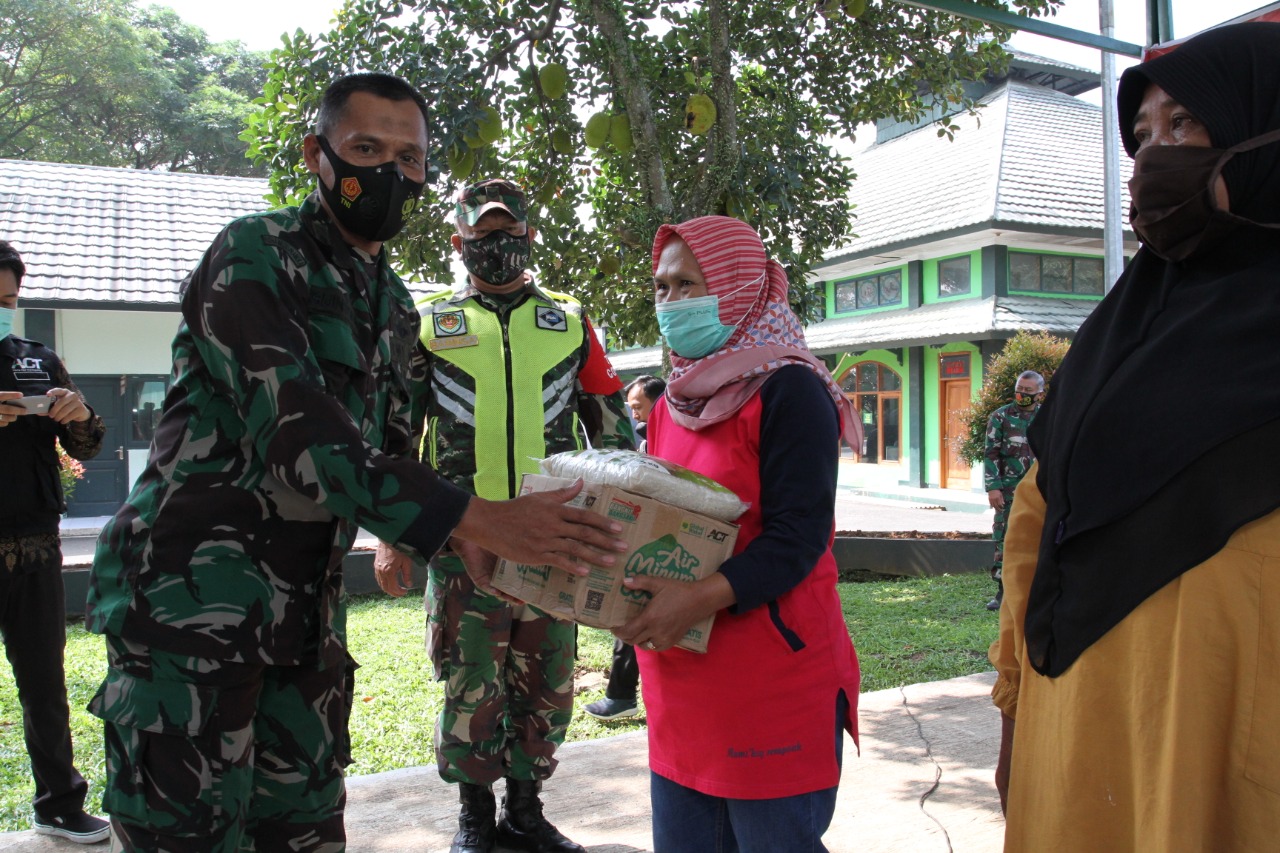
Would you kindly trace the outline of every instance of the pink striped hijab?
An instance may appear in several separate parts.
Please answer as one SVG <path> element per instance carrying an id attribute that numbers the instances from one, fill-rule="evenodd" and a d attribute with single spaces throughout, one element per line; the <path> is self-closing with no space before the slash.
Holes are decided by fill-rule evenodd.
<path id="1" fill-rule="evenodd" d="M 704 216 L 677 225 L 665 224 L 658 229 L 652 255 L 655 272 L 662 251 L 670 240 L 679 237 L 689 246 L 705 279 L 709 294 L 720 297 L 719 314 L 722 323 L 737 327 L 722 349 L 700 359 L 687 359 L 671 353 L 673 369 L 667 381 L 666 400 L 673 421 L 696 431 L 732 417 L 757 391 L 770 372 L 789 364 L 802 364 L 822 378 L 839 412 L 844 440 L 857 450 L 861 448 L 861 425 L 852 404 L 835 383 L 825 364 L 808 351 L 800 322 L 788 305 L 788 279 L 781 265 L 767 257 L 761 238 L 750 226 L 732 217 Z"/>

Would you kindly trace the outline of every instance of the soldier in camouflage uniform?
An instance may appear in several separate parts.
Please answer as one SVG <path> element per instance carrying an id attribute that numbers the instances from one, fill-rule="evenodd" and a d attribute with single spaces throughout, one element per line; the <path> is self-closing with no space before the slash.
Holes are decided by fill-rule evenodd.
<path id="1" fill-rule="evenodd" d="M 154 851 L 343 851 L 344 766 L 350 761 L 347 732 L 355 663 L 347 656 L 341 562 L 361 526 L 426 558 L 452 534 L 490 552 L 508 550 L 493 530 L 536 541 L 547 524 L 578 543 L 522 542 L 571 569 L 587 553 L 583 541 L 617 548 L 609 536 L 588 531 L 591 516 L 554 503 L 490 502 L 477 499 L 411 458 L 411 358 L 420 320 L 382 248 L 414 206 L 426 174 L 426 102 L 405 80 L 377 73 L 341 77 L 326 91 L 313 133 L 304 138 L 304 163 L 318 177 L 318 190 L 296 207 L 236 219 L 221 232 L 185 284 L 172 381 L 147 464 L 126 502 L 100 535 L 86 611 L 87 628 L 106 636 L 109 670 L 89 709 L 104 720 L 108 782 L 104 802 L 119 849 Z M 486 583 L 493 566 L 473 558 L 478 582 Z"/>
<path id="2" fill-rule="evenodd" d="M 579 304 L 568 295 L 539 290 L 526 270 L 535 229 L 527 225 L 525 194 L 509 181 L 489 180 L 465 188 L 458 198 L 453 245 L 470 274 L 460 289 L 431 295 L 418 303 L 423 320 L 419 353 L 428 381 L 415 392 L 414 421 L 425 429 L 423 449 L 436 469 L 455 484 L 486 498 L 501 499 L 517 494 L 522 473 L 537 471 L 537 460 L 548 454 L 582 448 L 584 431 L 592 446 L 631 448 L 634 440 L 620 383 Z M 538 790 L 555 768 L 554 749 L 562 742 L 571 716 L 576 629 L 529 606 L 514 605 L 477 589 L 455 557 L 443 553 L 431 561 L 426 597 L 428 650 L 437 678 L 447 683 L 435 740 L 441 777 L 460 784 L 461 824 L 451 850 L 460 853 L 491 850 L 495 842 L 512 849 L 530 851 L 582 851 L 542 816 Z M 384 590 L 401 594 L 409 565 L 385 550 L 377 568 Z M 493 784 L 506 776 L 507 793 L 501 820 L 496 820 Z"/>
<path id="3" fill-rule="evenodd" d="M 1002 572 L 1004 539 L 1015 488 L 1034 462 L 1034 455 L 1025 435 L 1043 399 L 1044 378 L 1036 371 L 1026 371 L 1019 375 L 1015 385 L 1015 401 L 998 409 L 990 416 L 985 439 L 984 482 L 990 505 L 995 511 L 993 530 L 994 556 L 991 575 L 997 586 L 997 594 L 987 605 L 988 610 L 999 610 L 1003 595 Z"/>

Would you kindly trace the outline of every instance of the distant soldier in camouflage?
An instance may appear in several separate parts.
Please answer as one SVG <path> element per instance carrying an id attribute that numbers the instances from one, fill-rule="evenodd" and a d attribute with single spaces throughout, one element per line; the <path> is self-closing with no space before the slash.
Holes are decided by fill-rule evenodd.
<path id="1" fill-rule="evenodd" d="M 537 460 L 548 454 L 582 448 L 584 431 L 592 446 L 630 448 L 634 442 L 621 385 L 579 304 L 569 295 L 539 290 L 527 270 L 536 229 L 528 225 L 525 193 L 509 180 L 486 180 L 466 188 L 458 196 L 453 244 L 470 275 L 459 289 L 434 294 L 417 303 L 422 317 L 421 345 L 416 352 L 427 381 L 415 390 L 414 423 L 423 425 L 425 454 L 445 478 L 483 497 L 499 499 L 516 495 L 522 473 L 537 471 Z M 435 740 L 441 777 L 460 784 L 460 827 L 451 847 L 453 853 L 488 851 L 496 844 L 524 851 L 583 851 L 543 817 L 538 791 L 555 767 L 554 751 L 563 741 L 571 715 L 576 628 L 528 606 L 515 606 L 476 588 L 456 557 L 445 553 L 431 560 L 426 598 L 428 651 L 438 678 L 447 684 Z M 378 582 L 391 594 L 404 594 L 411 562 L 383 547 L 377 563 Z M 505 775 L 507 792 L 500 822 L 491 786 Z"/>
<path id="2" fill-rule="evenodd" d="M 108 782 L 104 798 L 118 849 L 133 851 L 340 851 L 345 848 L 343 767 L 350 761 L 347 731 L 355 664 L 346 651 L 341 562 L 361 526 L 425 559 L 453 535 L 482 587 L 492 577 L 493 554 L 574 568 L 597 547 L 619 548 L 590 514 L 561 505 L 577 490 L 501 503 L 481 501 L 411 458 L 411 356 L 418 334 L 418 314 L 382 248 L 412 211 L 426 176 L 426 104 L 406 81 L 378 73 L 339 78 L 326 92 L 303 156 L 319 187 L 302 205 L 238 219 L 223 229 L 185 284 L 172 381 L 147 465 L 126 502 L 100 536 L 87 604 L 86 627 L 106 636 L 109 668 L 90 710 L 104 720 Z"/>
<path id="3" fill-rule="evenodd" d="M 1044 378 L 1036 371 L 1026 371 L 1019 375 L 1015 385 L 1015 401 L 994 411 L 989 420 L 985 439 L 984 482 L 990 505 L 995 511 L 993 526 L 994 558 L 990 574 L 997 584 L 997 594 L 987 605 L 988 610 L 999 610 L 1003 595 L 1002 573 L 1004 540 L 1015 488 L 1034 462 L 1034 454 L 1027 440 L 1026 433 L 1042 401 L 1044 393 Z"/>

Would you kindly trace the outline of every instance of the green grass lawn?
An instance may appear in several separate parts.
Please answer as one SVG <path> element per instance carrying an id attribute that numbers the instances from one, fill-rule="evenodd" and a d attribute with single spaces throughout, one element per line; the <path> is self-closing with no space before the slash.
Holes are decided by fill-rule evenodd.
<path id="1" fill-rule="evenodd" d="M 985 573 L 926 579 L 907 579 L 841 584 L 839 588 L 847 621 L 861 660 L 864 692 L 987 671 L 986 650 L 996 634 L 996 617 L 983 608 L 993 589 Z M 356 598 L 352 603 L 349 632 L 353 655 L 360 663 L 351 728 L 355 761 L 348 773 L 359 775 L 434 763 L 432 725 L 441 701 L 441 688 L 431 677 L 423 645 L 421 597 L 413 594 L 398 600 L 379 595 Z M 85 633 L 82 621 L 68 624 L 67 677 L 78 768 L 90 782 L 89 807 L 96 812 L 105 775 L 99 722 L 83 710 L 104 675 L 105 659 L 100 638 Z M 28 829 L 32 792 L 16 690 L 7 667 L 0 679 L 0 831 Z M 580 632 L 576 708 L 601 698 L 612 651 L 612 634 L 584 627 Z M 642 728 L 643 717 L 606 725 L 576 711 L 568 736 L 569 740 L 586 740 Z"/>

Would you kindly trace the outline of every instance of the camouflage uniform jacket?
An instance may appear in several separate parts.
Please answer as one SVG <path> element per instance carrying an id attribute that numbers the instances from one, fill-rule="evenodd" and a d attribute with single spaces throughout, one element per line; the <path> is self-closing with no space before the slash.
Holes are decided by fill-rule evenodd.
<path id="1" fill-rule="evenodd" d="M 301 205 L 235 220 L 216 238 L 184 286 L 181 325 L 173 344 L 173 376 L 147 464 L 128 499 L 100 536 L 86 609 L 86 627 L 174 653 L 228 661 L 290 665 L 322 657 L 330 664 L 343 655 L 345 626 L 340 566 L 360 526 L 424 558 L 435 552 L 460 520 L 470 496 L 404 456 L 411 443 L 410 360 L 419 320 L 401 280 L 388 268 L 385 251 L 374 261 L 349 249 L 313 194 Z"/>
<path id="2" fill-rule="evenodd" d="M 532 284 L 513 299 L 494 298 L 467 284 L 458 290 L 432 294 L 417 303 L 422 319 L 421 346 L 416 349 L 414 374 L 427 380 L 415 390 L 414 423 L 426 430 L 422 450 L 436 470 L 457 485 L 491 500 L 515 496 L 521 474 L 537 470 L 537 460 L 549 454 L 582 448 L 584 431 L 591 446 L 631 449 L 635 442 L 620 383 L 577 300 L 564 294 L 544 292 Z"/>
<path id="3" fill-rule="evenodd" d="M 1027 439 L 1026 433 L 1038 410 L 1038 405 L 1028 413 L 1015 403 L 1010 403 L 998 409 L 990 415 L 985 439 L 984 482 L 986 491 L 1012 489 L 1018 484 L 1034 462 L 1034 455 Z"/>

